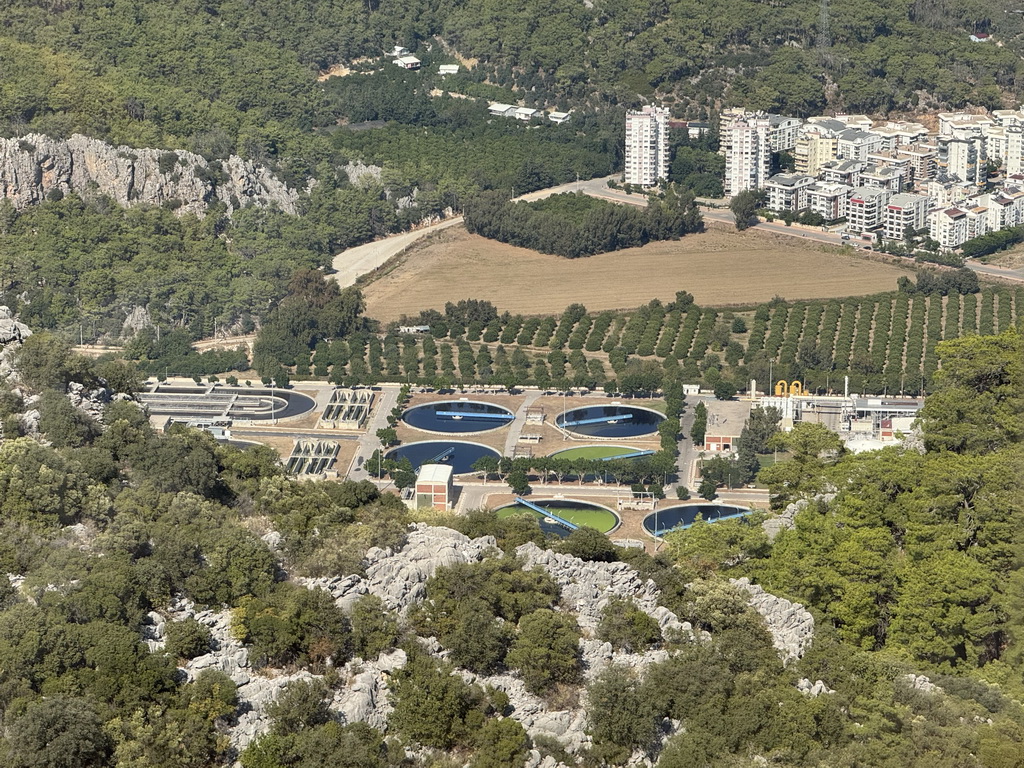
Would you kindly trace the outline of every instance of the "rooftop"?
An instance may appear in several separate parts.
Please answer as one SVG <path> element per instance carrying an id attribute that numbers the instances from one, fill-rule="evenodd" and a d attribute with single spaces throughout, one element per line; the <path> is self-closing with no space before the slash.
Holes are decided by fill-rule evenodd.
<path id="1" fill-rule="evenodd" d="M 446 484 L 452 479 L 453 470 L 450 465 L 436 464 L 425 464 L 420 469 L 417 478 L 418 483 Z"/>

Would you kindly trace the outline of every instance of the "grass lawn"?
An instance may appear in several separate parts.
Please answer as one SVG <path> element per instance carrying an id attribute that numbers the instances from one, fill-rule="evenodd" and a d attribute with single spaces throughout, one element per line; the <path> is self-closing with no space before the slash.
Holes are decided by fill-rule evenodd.
<path id="1" fill-rule="evenodd" d="M 582 446 L 563 450 L 555 452 L 550 456 L 562 459 L 596 459 L 622 455 L 636 452 L 640 449 L 633 447 L 622 446 L 595 445 L 591 446 Z"/>
<path id="2" fill-rule="evenodd" d="M 786 450 L 782 452 L 765 454 L 758 454 L 757 457 L 760 469 L 764 469 L 773 466 L 778 463 L 783 463 L 792 459 L 792 454 Z M 766 488 L 767 486 L 755 480 L 754 485 L 758 488 Z"/>
<path id="3" fill-rule="evenodd" d="M 560 507 L 552 510 L 553 514 L 577 525 L 591 527 L 602 533 L 609 533 L 619 522 L 616 516 L 611 512 L 605 509 L 590 507 Z M 520 505 L 511 505 L 497 510 L 497 517 L 502 518 L 518 514 L 533 514 L 539 516 L 536 512 Z"/>

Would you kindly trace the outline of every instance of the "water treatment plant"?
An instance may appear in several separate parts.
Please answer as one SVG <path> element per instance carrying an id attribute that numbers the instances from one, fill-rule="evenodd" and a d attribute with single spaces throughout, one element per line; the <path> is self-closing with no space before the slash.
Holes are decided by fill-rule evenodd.
<path id="1" fill-rule="evenodd" d="M 264 388 L 209 386 L 156 385 L 152 390 L 138 394 L 138 398 L 152 414 L 170 416 L 180 420 L 224 419 L 231 420 L 268 420 L 283 419 L 304 414 L 314 409 L 316 405 L 315 400 L 307 395 L 290 390 Z"/>

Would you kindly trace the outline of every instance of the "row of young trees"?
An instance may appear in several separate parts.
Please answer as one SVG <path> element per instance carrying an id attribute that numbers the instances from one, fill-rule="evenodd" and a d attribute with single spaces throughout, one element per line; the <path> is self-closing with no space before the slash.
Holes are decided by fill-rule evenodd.
<path id="1" fill-rule="evenodd" d="M 642 209 L 619 205 L 580 194 L 566 193 L 527 203 L 510 201 L 503 193 L 495 192 L 479 195 L 465 207 L 465 222 L 469 232 L 545 253 L 551 253 L 571 258 L 641 246 L 651 241 L 675 239 L 704 228 L 693 194 L 670 185 L 660 196 L 652 196 L 649 205 Z"/>
<path id="2" fill-rule="evenodd" d="M 975 286 L 972 272 L 969 285 L 954 271 L 935 277 L 921 272 L 918 284 L 925 289 L 875 297 L 789 303 L 776 299 L 755 309 L 749 326 L 741 313 L 698 308 L 685 290 L 667 305 L 657 300 L 630 313 L 588 313 L 584 305 L 572 304 L 559 316 L 531 317 L 498 312 L 489 302 L 469 301 L 448 304 L 444 312 L 429 310 L 401 323 L 426 326 L 428 334 L 397 334 L 397 325 L 382 335 L 359 314 L 362 299 L 355 288 L 343 292 L 314 272 L 293 281 L 291 298 L 284 301 L 257 340 L 255 359 L 260 375 L 280 378 L 286 368 L 300 377 L 321 377 L 340 384 L 367 384 L 387 380 L 446 387 L 458 384 L 483 384 L 510 387 L 532 384 L 543 388 L 606 387 L 628 394 L 648 394 L 678 376 L 712 389 L 749 381 L 802 380 L 813 388 L 824 388 L 850 375 L 853 391 L 890 392 L 928 389 L 937 341 L 976 332 L 989 333 L 1013 326 L 1023 305 L 1020 290 L 990 288 L 977 294 L 953 289 L 948 294 L 928 288 L 948 277 L 967 291 Z M 156 344 L 138 342 L 146 368 L 160 373 L 162 356 L 144 350 L 187 351 L 179 337 Z M 191 374 L 204 359 L 192 356 L 180 365 Z"/>

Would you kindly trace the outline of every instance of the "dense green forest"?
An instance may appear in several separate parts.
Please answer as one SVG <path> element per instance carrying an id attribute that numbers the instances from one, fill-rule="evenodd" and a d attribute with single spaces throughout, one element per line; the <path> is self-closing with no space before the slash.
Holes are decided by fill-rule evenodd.
<path id="1" fill-rule="evenodd" d="M 790 766 L 1015 766 L 1024 743 L 1021 673 L 1021 496 L 1024 374 L 1020 334 L 1011 330 L 997 336 L 974 336 L 938 345 L 942 366 L 923 416 L 923 447 L 845 456 L 834 436 L 813 423 L 771 438 L 795 458 L 761 473 L 779 509 L 796 498 L 810 501 L 772 542 L 755 523 L 701 524 L 670 537 L 669 549 L 656 557 L 620 549 L 586 529 L 563 540 L 545 540 L 531 517 L 498 518 L 484 511 L 445 520 L 470 536 L 495 535 L 497 548 L 480 562 L 441 568 L 424 584 L 424 600 L 401 618 L 371 594 L 341 610 L 327 594 L 288 577 L 362 574 L 366 549 L 401 545 L 410 517 L 396 499 L 367 483 L 297 482 L 285 478 L 268 449 L 241 451 L 186 429 L 159 436 L 132 402 L 112 402 L 98 424 L 57 393 L 70 381 L 115 380 L 44 333 L 32 337 L 15 356 L 25 392 L 41 394 L 47 446 L 8 433 L 0 449 L 0 565 L 13 577 L 0 594 L 0 757 L 13 768 L 152 768 L 221 766 L 235 759 L 225 735 L 242 713 L 237 685 L 221 671 L 206 670 L 188 682 L 175 668 L 211 650 L 210 630 L 195 618 L 170 623 L 165 645 L 151 650 L 141 639 L 148 612 L 191 600 L 200 608 L 231 611 L 231 634 L 248 652 L 253 674 L 306 670 L 318 676 L 289 684 L 266 712 L 269 730 L 240 755 L 246 768 L 337 766 L 421 768 L 450 764 L 434 748 L 479 767 L 520 765 L 529 748 L 581 766 L 621 765 L 636 749 L 652 755 L 663 768 L 756 765 L 761 758 Z M 670 657 L 649 664 L 642 676 L 616 665 L 585 682 L 577 645 L 582 630 L 560 603 L 561 589 L 544 571 L 524 571 L 513 550 L 528 541 L 598 563 L 621 560 L 660 588 L 659 602 L 709 635 L 696 642 L 666 635 L 630 600 L 611 600 L 588 634 L 619 649 L 665 649 Z M 504 694 L 452 674 L 456 665 L 483 675 L 507 671 L 550 706 L 568 706 L 586 688 L 590 747 L 573 758 L 553 739 L 531 739 L 511 714 Z M 350 682 L 340 665 L 398 647 L 409 661 L 388 675 L 392 711 L 386 735 L 364 724 L 339 722 L 327 706 Z M 817 619 L 815 641 L 804 657 L 783 665 L 764 626 L 727 578 L 743 575 L 811 607 Z M 6 429 L 26 407 L 6 386 L 0 395 Z M 812 697 L 797 690 L 798 680 L 822 680 L 830 691 Z M 418 639 L 430 636 L 452 652 L 439 660 Z M 684 727 L 662 745 L 661 729 L 667 717 Z M 281 535 L 273 550 L 257 534 L 268 527 Z M 117 386 L 132 389 L 130 370 L 122 367 Z M 905 678 L 924 672 L 936 689 Z"/>
<path id="2" fill-rule="evenodd" d="M 996 107 L 1002 90 L 1014 91 L 1019 63 L 1015 50 L 1022 27 L 1011 3 L 863 0 L 831 6 L 828 27 L 831 47 L 820 49 L 819 3 L 798 0 L 767 4 L 753 0 L 675 1 L 660 4 L 599 0 L 590 6 L 570 0 L 509 5 L 489 0 L 334 3 L 304 0 L 283 7 L 269 0 L 166 4 L 152 0 L 93 0 L 59 5 L 13 0 L 0 9 L 0 59 L 6 76 L 0 94 L 0 116 L 10 134 L 32 129 L 62 133 L 79 131 L 134 145 L 187 146 L 215 151 L 231 148 L 256 159 L 275 158 L 294 167 L 315 165 L 319 149 L 309 130 L 334 124 L 340 116 L 314 75 L 331 65 L 384 54 L 396 42 L 425 53 L 451 49 L 478 62 L 474 79 L 514 90 L 529 102 L 603 105 L 634 102 L 657 91 L 677 99 L 684 110 L 706 111 L 724 95 L 731 101 L 804 115 L 823 109 L 827 98 L 836 109 L 867 111 L 914 107 L 921 98 L 958 107 L 971 102 Z M 1008 46 L 971 44 L 968 33 L 991 31 Z"/>
<path id="3" fill-rule="evenodd" d="M 652 241 L 675 239 L 689 233 L 700 231 L 703 225 L 693 194 L 670 185 L 661 195 L 652 195 L 648 206 L 642 210 L 578 194 L 568 193 L 556 195 L 534 202 L 511 202 L 499 193 L 480 195 L 467 206 L 465 213 L 466 228 L 470 232 L 541 252 L 556 254 L 572 258 L 645 245 Z"/>

